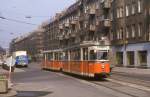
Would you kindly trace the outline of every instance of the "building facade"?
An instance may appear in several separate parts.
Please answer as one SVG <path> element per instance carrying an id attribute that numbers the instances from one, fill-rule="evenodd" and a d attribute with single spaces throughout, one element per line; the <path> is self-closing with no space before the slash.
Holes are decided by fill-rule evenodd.
<path id="1" fill-rule="evenodd" d="M 10 44 L 10 48 L 9 50 L 10 54 L 11 54 L 16 51 L 20 51 L 24 50 L 22 51 L 27 51 L 28 55 L 34 60 L 32 61 L 40 61 L 42 57 L 41 53 L 44 49 L 42 48 L 44 48 L 43 41 L 43 34 L 41 34 L 45 31 L 41 28 L 43 27 L 41 25 L 40 27 L 32 32 L 29 33 L 22 36 L 16 38 L 12 40 Z"/>
<path id="2" fill-rule="evenodd" d="M 113 4 L 112 5 L 113 19 L 113 23 L 112 27 L 111 36 L 112 51 L 115 56 L 116 56 L 114 60 L 114 64 L 117 64 L 118 66 L 135 67 L 140 67 L 145 68 L 150 67 L 150 41 L 149 43 L 150 37 L 150 18 L 149 20 L 150 14 L 150 1 L 148 0 L 114 0 Z"/>

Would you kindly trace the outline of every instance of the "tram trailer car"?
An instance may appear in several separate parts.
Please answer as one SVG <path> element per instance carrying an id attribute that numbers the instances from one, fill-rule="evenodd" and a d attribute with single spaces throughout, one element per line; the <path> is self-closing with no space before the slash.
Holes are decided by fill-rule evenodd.
<path id="1" fill-rule="evenodd" d="M 79 49 L 78 48 L 74 49 L 70 49 L 66 51 L 56 52 L 57 51 L 43 52 L 44 58 L 42 66 L 43 69 L 46 69 L 58 71 L 63 70 L 61 71 L 65 72 L 78 75 L 89 77 L 107 77 L 108 74 L 109 76 L 110 70 L 110 63 L 108 59 L 109 47 L 105 46 L 107 47 L 100 48 L 97 46 L 93 46 L 91 47 Z"/>

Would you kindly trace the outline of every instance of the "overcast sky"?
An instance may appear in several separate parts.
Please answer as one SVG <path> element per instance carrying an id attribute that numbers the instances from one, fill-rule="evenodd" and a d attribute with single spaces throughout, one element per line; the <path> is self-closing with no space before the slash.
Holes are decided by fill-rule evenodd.
<path id="1" fill-rule="evenodd" d="M 10 40 L 16 37 L 24 34 L 25 33 L 30 32 L 37 28 L 37 26 L 43 22 L 44 21 L 50 19 L 50 17 L 54 16 L 56 12 L 59 12 L 68 7 L 72 4 L 77 0 L 0 0 L 1 1 L 0 6 L 0 16 L 2 16 L 6 18 L 6 19 L 10 19 L 22 21 L 29 23 L 36 24 L 36 25 L 25 24 L 21 23 L 14 22 L 9 20 L 1 19 L 0 20 L 0 45 L 5 48 L 9 46 L 9 42 L 12 41 Z M 26 18 L 24 17 L 30 16 L 33 18 Z"/>

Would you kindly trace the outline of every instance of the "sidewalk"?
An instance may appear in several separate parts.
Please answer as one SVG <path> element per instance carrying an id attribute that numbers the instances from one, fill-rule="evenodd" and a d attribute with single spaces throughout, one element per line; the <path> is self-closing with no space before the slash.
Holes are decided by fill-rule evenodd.
<path id="1" fill-rule="evenodd" d="M 18 93 L 17 92 L 13 90 L 9 90 L 7 94 L 0 94 L 0 97 L 16 97 L 14 96 Z"/>
<path id="2" fill-rule="evenodd" d="M 4 94 L 0 94 L 0 97 L 12 97 L 16 95 L 17 94 L 15 90 L 11 89 L 7 92 L 9 93 Z M 3 67 L 0 67 L 0 68 L 0 75 L 4 75 L 8 76 L 8 71 L 1 68 Z"/>
<path id="3" fill-rule="evenodd" d="M 134 68 L 120 67 L 115 67 L 112 69 L 112 73 L 120 73 L 133 74 L 142 75 L 146 75 L 150 76 L 150 69 L 146 69 Z"/>

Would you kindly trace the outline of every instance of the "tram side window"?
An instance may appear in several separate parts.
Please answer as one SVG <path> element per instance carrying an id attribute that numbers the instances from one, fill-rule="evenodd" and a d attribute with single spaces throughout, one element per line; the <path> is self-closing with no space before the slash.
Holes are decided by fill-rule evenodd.
<path id="1" fill-rule="evenodd" d="M 52 60 L 53 58 L 52 59 L 52 54 L 50 53 L 48 53 L 48 60 Z"/>
<path id="2" fill-rule="evenodd" d="M 65 56 L 64 60 L 68 60 L 68 52 L 65 52 Z"/>
<path id="3" fill-rule="evenodd" d="M 88 50 L 89 49 L 85 48 L 83 50 L 83 60 L 88 60 Z"/>
<path id="4" fill-rule="evenodd" d="M 61 53 L 59 53 L 59 60 L 63 60 L 63 54 Z"/>
<path id="5" fill-rule="evenodd" d="M 59 58 L 58 53 L 55 53 L 55 60 L 59 60 Z"/>
<path id="6" fill-rule="evenodd" d="M 76 56 L 75 60 L 80 60 L 80 51 L 76 51 Z"/>
<path id="7" fill-rule="evenodd" d="M 90 60 L 96 60 L 96 54 L 93 49 L 92 51 L 91 49 L 90 54 Z"/>
<path id="8" fill-rule="evenodd" d="M 46 53 L 43 54 L 43 59 L 47 58 L 46 57 Z"/>

